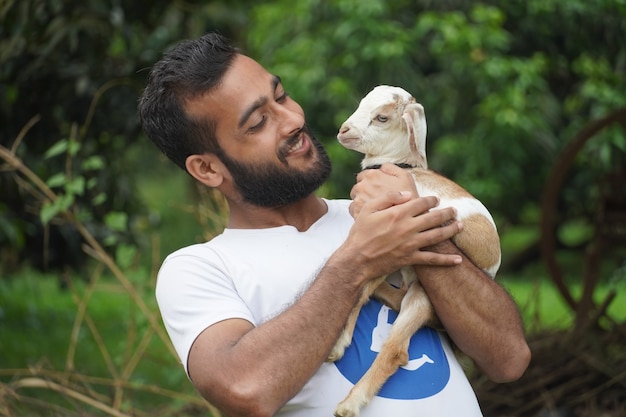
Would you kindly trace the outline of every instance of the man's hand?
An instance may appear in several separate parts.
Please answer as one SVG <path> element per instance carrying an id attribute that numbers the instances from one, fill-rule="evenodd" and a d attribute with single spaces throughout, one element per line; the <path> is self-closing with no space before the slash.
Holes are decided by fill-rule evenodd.
<path id="1" fill-rule="evenodd" d="M 334 258 L 350 259 L 365 280 L 388 274 L 404 266 L 413 265 L 428 265 L 451 266 L 459 264 L 462 260 L 459 254 L 442 254 L 425 250 L 425 248 L 447 240 L 462 230 L 462 223 L 454 221 L 457 211 L 453 208 L 448 208 L 430 211 L 440 203 L 437 197 L 416 197 L 410 192 L 386 191 L 365 202 L 356 217 L 346 241 L 335 254 Z"/>
<path id="2" fill-rule="evenodd" d="M 356 178 L 357 182 L 353 187 L 350 194 L 352 201 L 350 208 L 351 215 L 356 218 L 366 202 L 389 192 L 408 192 L 410 196 L 417 197 L 418 195 L 413 177 L 410 172 L 393 164 L 388 163 L 382 165 L 380 169 L 373 169 L 365 170 L 359 173 Z"/>

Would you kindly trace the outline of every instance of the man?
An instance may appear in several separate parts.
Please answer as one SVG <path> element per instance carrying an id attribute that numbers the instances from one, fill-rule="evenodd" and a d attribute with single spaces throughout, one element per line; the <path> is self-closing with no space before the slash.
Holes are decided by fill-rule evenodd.
<path id="1" fill-rule="evenodd" d="M 378 348 L 372 334 L 386 331 L 395 313 L 373 299 L 362 312 L 352 344 L 338 363 L 327 363 L 326 359 L 366 281 L 413 264 L 447 332 L 424 328 L 411 340 L 410 359 L 425 358 L 417 369 L 399 370 L 364 410 L 362 416 L 481 416 L 477 400 L 450 348 L 449 338 L 495 381 L 516 380 L 527 367 L 530 356 L 516 307 L 505 291 L 467 260 L 448 239 L 461 230 L 453 209 L 432 210 L 438 203 L 434 197 L 418 197 L 411 177 L 403 170 L 392 165 L 360 174 L 351 194 L 353 201 L 319 199 L 313 192 L 327 179 L 330 169 L 328 157 L 307 126 L 302 108 L 287 95 L 279 78 L 225 42 L 218 34 L 208 34 L 196 40 L 181 43 L 154 65 L 138 108 L 145 132 L 167 156 L 201 183 L 219 190 L 229 202 L 229 219 L 225 232 L 207 243 L 189 246 L 169 255 L 159 271 L 156 293 L 164 323 L 191 380 L 202 396 L 230 416 L 331 416 L 336 405 L 365 370 Z"/>

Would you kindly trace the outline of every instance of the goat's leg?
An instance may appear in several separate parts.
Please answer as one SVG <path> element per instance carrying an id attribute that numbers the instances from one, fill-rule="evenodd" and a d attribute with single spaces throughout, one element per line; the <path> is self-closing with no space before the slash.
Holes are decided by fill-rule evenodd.
<path id="1" fill-rule="evenodd" d="M 378 286 L 386 280 L 386 275 L 379 278 L 371 281 L 370 281 L 365 285 L 360 298 L 352 310 L 348 318 L 343 330 L 334 346 L 328 356 L 327 361 L 330 362 L 334 362 L 340 359 L 343 355 L 346 349 L 351 343 L 353 334 L 360 311 L 363 305 L 365 305 Z"/>
<path id="2" fill-rule="evenodd" d="M 434 313 L 431 303 L 420 284 L 416 282 L 410 286 L 402 304 L 400 312 L 392 328 L 388 338 L 382 347 L 371 367 L 352 389 L 346 398 L 339 403 L 335 411 L 335 417 L 354 417 L 358 415 L 361 408 L 368 404 L 371 399 L 376 395 L 388 378 L 396 372 L 400 366 L 408 364 L 408 349 L 410 340 L 413 334 L 429 320 Z"/>
<path id="3" fill-rule="evenodd" d="M 386 281 L 383 281 L 376 289 L 372 296 L 374 298 L 380 301 L 398 313 L 400 311 L 402 300 L 406 294 L 409 285 L 404 285 L 398 289 Z"/>

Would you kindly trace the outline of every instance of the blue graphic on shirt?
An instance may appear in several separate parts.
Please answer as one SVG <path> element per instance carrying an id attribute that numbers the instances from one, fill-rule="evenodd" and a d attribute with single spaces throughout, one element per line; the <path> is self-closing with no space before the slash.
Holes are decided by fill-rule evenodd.
<path id="1" fill-rule="evenodd" d="M 409 363 L 399 369 L 383 386 L 377 395 L 381 397 L 393 399 L 420 399 L 432 396 L 440 392 L 447 384 L 450 378 L 450 367 L 442 345 L 437 332 L 430 328 L 424 327 L 417 332 L 411 339 L 409 347 Z M 362 377 L 369 368 L 387 337 L 398 314 L 376 300 L 371 300 L 361 310 L 353 337 L 352 344 L 347 348 L 343 357 L 334 364 L 345 377 L 354 384 Z"/>

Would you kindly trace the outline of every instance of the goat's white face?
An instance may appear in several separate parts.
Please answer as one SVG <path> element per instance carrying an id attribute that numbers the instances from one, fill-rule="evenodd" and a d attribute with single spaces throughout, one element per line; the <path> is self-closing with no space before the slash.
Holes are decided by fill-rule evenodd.
<path id="1" fill-rule="evenodd" d="M 362 99 L 356 111 L 343 123 L 337 136 L 340 143 L 345 147 L 365 154 L 367 159 L 374 163 L 392 162 L 397 163 L 407 163 L 426 168 L 425 148 L 426 130 L 426 121 L 423 107 L 403 88 L 382 85 L 376 87 Z"/>

